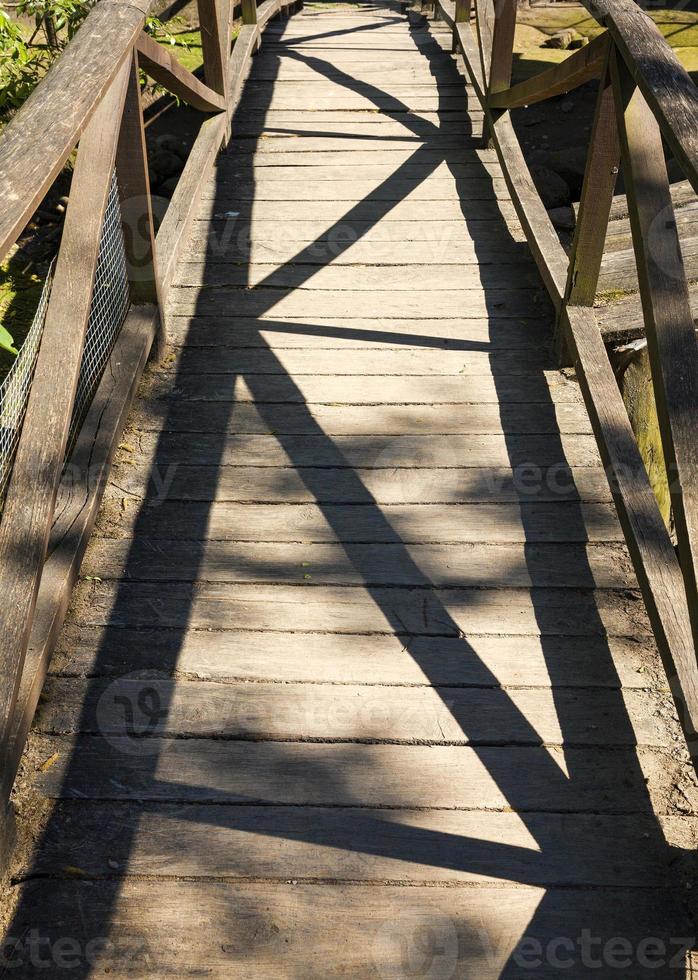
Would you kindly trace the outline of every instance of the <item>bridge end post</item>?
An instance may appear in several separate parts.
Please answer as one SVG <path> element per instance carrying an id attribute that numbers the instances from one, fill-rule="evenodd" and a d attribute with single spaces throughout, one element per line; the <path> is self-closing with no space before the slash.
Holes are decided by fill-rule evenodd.
<path id="1" fill-rule="evenodd" d="M 456 24 L 463 23 L 469 24 L 471 15 L 472 0 L 456 0 L 454 22 L 452 46 L 452 52 L 456 53 L 458 46 L 458 34 Z"/>
<path id="2" fill-rule="evenodd" d="M 229 61 L 231 48 L 232 6 L 230 0 L 197 0 L 206 84 L 223 97 L 226 108 L 227 124 L 224 142 L 228 144 L 230 137 L 230 106 Z"/>

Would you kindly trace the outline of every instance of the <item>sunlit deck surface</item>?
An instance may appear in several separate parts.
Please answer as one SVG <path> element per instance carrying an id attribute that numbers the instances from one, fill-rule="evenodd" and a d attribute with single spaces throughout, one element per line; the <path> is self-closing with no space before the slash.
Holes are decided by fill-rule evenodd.
<path id="1" fill-rule="evenodd" d="M 23 882 L 11 936 L 44 936 L 40 960 L 65 954 L 65 966 L 49 971 L 26 954 L 14 976 L 124 977 L 425 978 L 685 976 L 680 944 L 693 934 L 676 871 L 696 827 L 682 800 L 686 773 L 679 729 L 578 386 L 553 364 L 552 313 L 516 218 L 495 153 L 482 147 L 480 111 L 470 110 L 448 31 L 390 3 L 314 7 L 270 27 L 233 123 L 234 140 L 206 188 L 170 301 L 171 354 L 149 374 L 127 430 L 36 721 L 29 782 L 52 806 Z"/>

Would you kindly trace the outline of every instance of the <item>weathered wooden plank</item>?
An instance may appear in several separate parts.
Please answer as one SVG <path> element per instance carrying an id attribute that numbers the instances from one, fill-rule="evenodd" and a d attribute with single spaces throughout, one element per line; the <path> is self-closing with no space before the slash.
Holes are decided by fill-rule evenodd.
<path id="1" fill-rule="evenodd" d="M 267 81 L 256 76 L 257 65 L 249 92 L 244 95 L 240 109 L 251 109 L 257 104 L 254 100 L 265 101 L 280 93 L 285 97 L 306 95 L 308 100 L 304 105 L 299 105 L 298 109 L 308 118 L 334 96 L 350 98 L 355 95 L 367 99 L 407 100 L 411 97 L 453 97 L 466 98 L 461 77 L 457 70 L 445 75 L 430 74 L 427 69 L 422 80 L 399 82 L 391 74 L 389 86 L 373 85 L 368 81 L 361 84 L 360 73 L 356 77 L 352 66 L 351 77 L 341 71 L 337 77 L 327 76 L 316 71 L 312 77 L 280 81 L 276 79 Z M 408 117 L 405 121 L 407 126 L 419 120 Z M 377 115 L 376 119 L 388 121 L 390 117 Z M 372 104 L 373 110 L 381 107 L 377 101 Z M 264 104 L 263 109 L 267 112 L 272 106 Z M 406 59 L 405 68 L 409 70 L 410 64 Z M 311 102 L 313 98 L 319 99 L 318 103 Z M 438 124 L 433 130 L 436 135 Z"/>
<path id="2" fill-rule="evenodd" d="M 369 56 L 363 60 L 353 59 L 350 68 L 345 64 L 344 70 L 337 64 L 324 65 L 321 72 L 311 64 L 264 52 L 255 61 L 252 78 L 254 82 L 275 82 L 279 84 L 292 84 L 297 81 L 314 84 L 319 88 L 328 79 L 343 79 L 350 70 L 352 78 L 360 82 L 392 90 L 393 86 L 414 85 L 419 84 L 435 88 L 439 85 L 455 84 L 460 78 L 455 64 L 445 53 L 438 66 L 438 75 L 434 71 L 435 65 L 431 60 L 427 63 L 399 57 L 390 59 L 381 57 L 379 64 Z"/>
<path id="3" fill-rule="evenodd" d="M 611 498 L 606 476 L 602 467 L 530 466 L 512 473 L 511 467 L 415 470 L 349 468 L 345 470 L 307 467 L 300 471 L 296 468 L 195 466 L 173 462 L 157 466 L 148 474 L 129 465 L 119 465 L 115 471 L 113 483 L 125 495 L 139 500 L 145 497 L 147 486 L 149 501 L 156 506 L 164 500 L 210 500 L 236 502 L 337 503 L 441 503 L 582 500 L 590 502 L 606 502 Z"/>
<path id="4" fill-rule="evenodd" d="M 499 810 L 510 807 L 512 798 L 520 810 L 555 810 L 562 813 L 591 810 L 601 813 L 646 812 L 646 786 L 640 780 L 627 777 L 637 769 L 638 752 L 629 749 L 569 748 L 543 747 L 496 747 L 345 745 L 204 740 L 158 740 L 157 775 L 153 772 L 153 756 L 133 752 L 128 738 L 58 736 L 40 740 L 46 758 L 58 751 L 58 760 L 37 778 L 38 787 L 49 797 L 125 800 L 163 801 L 312 804 L 481 809 Z M 677 765 L 649 750 L 640 751 L 640 758 L 657 783 L 668 790 Z M 565 761 L 574 779 L 562 775 Z"/>
<path id="5" fill-rule="evenodd" d="M 377 215 L 333 223 L 326 220 L 295 216 L 277 221 L 269 217 L 259 217 L 254 208 L 252 214 L 214 210 L 213 217 L 195 216 L 193 227 L 193 247 L 204 237 L 223 249 L 231 242 L 241 242 L 243 246 L 272 242 L 283 248 L 286 243 L 311 243 L 319 248 L 330 245 L 332 262 L 357 246 L 364 247 L 380 243 L 385 246 L 413 241 L 423 243 L 425 259 L 432 256 L 437 263 L 451 245 L 476 245 L 483 250 L 483 262 L 488 261 L 486 249 L 494 244 L 500 245 L 504 258 L 509 250 L 514 247 L 522 255 L 523 232 L 511 214 L 507 214 L 506 232 L 502 228 L 501 215 L 464 220 L 456 218 L 433 221 L 410 219 L 391 220 L 389 215 Z M 501 207 L 507 212 L 509 202 L 502 202 Z M 313 171 L 304 167 L 310 180 Z M 394 261 L 394 248 L 388 256 Z"/>
<path id="6" fill-rule="evenodd" d="M 613 302 L 602 305 L 596 307 L 594 312 L 599 324 L 600 329 L 605 339 L 609 342 L 619 343 L 645 335 L 644 315 L 639 294 L 635 293 Z M 689 298 L 694 324 L 698 319 L 698 284 L 694 283 L 689 286 Z"/>
<path id="7" fill-rule="evenodd" d="M 187 271 L 193 269 L 195 262 L 259 265 L 265 264 L 341 266 L 357 265 L 379 267 L 395 265 L 395 241 L 368 241 L 353 234 L 347 241 L 327 239 L 309 242 L 294 238 L 295 225 L 290 223 L 278 228 L 275 240 L 249 239 L 244 229 L 236 228 L 231 222 L 232 228 L 211 226 L 208 234 L 190 239 L 187 250 L 189 262 Z M 401 266 L 427 266 L 433 271 L 435 266 L 469 266 L 483 270 L 481 274 L 493 276 L 493 267 L 509 266 L 513 276 L 521 277 L 524 272 L 536 274 L 536 270 L 528 257 L 522 254 L 521 246 L 502 233 L 500 228 L 482 231 L 471 237 L 459 235 L 454 243 L 448 242 L 448 229 L 441 228 L 441 240 L 404 240 L 400 245 Z M 631 257 L 621 252 L 613 268 L 625 269 Z M 694 252 L 698 258 L 698 239 Z M 608 268 L 609 281 L 613 272 Z M 500 271 L 498 283 L 503 279 Z M 465 274 L 473 275 L 472 269 Z"/>
<path id="8" fill-rule="evenodd" d="M 321 108 L 310 110 L 289 108 L 267 109 L 262 112 L 241 107 L 236 114 L 237 127 L 241 135 L 281 134 L 289 132 L 326 132 L 329 128 L 344 130 L 345 124 L 349 132 L 355 124 L 371 126 L 369 133 L 387 135 L 392 132 L 422 133 L 437 132 L 441 135 L 459 133 L 468 136 L 472 131 L 473 114 L 466 109 L 453 109 L 445 111 L 421 111 L 399 110 L 384 112 L 374 109 Z M 310 105 L 317 94 L 311 89 L 307 92 Z M 481 115 L 475 110 L 475 118 Z M 423 86 L 425 91 L 429 90 L 427 86 Z"/>
<path id="9" fill-rule="evenodd" d="M 36 731 L 47 735 L 99 734 L 106 738 L 126 738 L 135 730 L 154 738 L 175 737 L 235 739 L 304 740 L 470 745 L 545 745 L 662 746 L 671 742 L 663 719 L 655 717 L 661 700 L 645 691 L 580 690 L 478 689 L 342 685 L 239 683 L 226 684 L 185 680 L 171 681 L 150 677 L 80 681 L 72 678 L 48 678 L 35 722 Z M 167 708 L 151 718 L 140 708 L 146 691 L 150 702 Z M 125 710 L 131 704 L 135 714 Z"/>
<path id="10" fill-rule="evenodd" d="M 444 86 L 441 92 L 421 86 L 392 94 L 380 90 L 375 94 L 365 95 L 338 84 L 336 89 L 322 87 L 322 92 L 303 91 L 304 83 L 300 82 L 291 86 L 274 86 L 269 92 L 257 91 L 243 97 L 239 105 L 247 113 L 257 112 L 261 115 L 268 110 L 290 109 L 303 110 L 316 103 L 316 111 L 326 110 L 351 109 L 374 111 L 378 110 L 391 115 L 398 113 L 397 122 L 402 122 L 407 133 L 412 130 L 421 132 L 425 139 L 442 137 L 438 127 L 426 126 L 420 128 L 418 120 L 411 122 L 409 114 L 411 110 L 439 113 L 462 112 L 468 108 L 468 96 L 464 87 L 459 85 Z M 464 123 L 461 129 L 465 140 L 481 116 L 480 110 L 475 109 L 471 119 L 471 125 Z M 380 125 L 390 126 L 389 120 L 385 119 Z"/>
<path id="11" fill-rule="evenodd" d="M 207 539 L 218 542 L 227 541 L 321 542 L 390 543 L 467 543 L 551 542 L 621 542 L 622 534 L 611 505 L 598 503 L 581 504 L 573 502 L 518 504 L 480 504 L 385 506 L 380 509 L 368 507 L 267 504 L 213 504 L 164 502 L 158 507 L 137 511 L 135 507 L 113 516 L 111 510 L 116 501 L 112 498 L 102 520 L 103 528 L 112 518 L 121 536 L 127 536 L 137 521 L 139 533 L 151 542 L 172 539 L 172 528 L 177 528 L 180 540 L 200 541 L 205 527 Z M 94 546 L 97 554 L 104 545 L 100 543 Z"/>
<path id="12" fill-rule="evenodd" d="M 229 178 L 217 172 L 214 179 L 202 187 L 202 199 L 230 202 L 232 206 L 242 200 L 315 202 L 324 201 L 350 201 L 368 198 L 373 201 L 419 200 L 445 202 L 455 199 L 459 191 L 473 201 L 507 200 L 507 191 L 503 179 L 482 177 L 454 179 L 444 178 L 430 178 L 425 180 L 389 175 L 383 180 L 362 181 L 357 174 L 352 178 L 310 184 L 300 174 L 293 180 L 244 180 L 233 177 Z M 507 237 L 502 229 L 502 238 Z"/>
<path id="13" fill-rule="evenodd" d="M 357 264 L 339 268 L 331 263 L 309 271 L 303 263 L 263 263 L 258 265 L 233 263 L 223 260 L 204 259 L 200 261 L 182 261 L 177 273 L 177 286 L 182 287 L 202 287 L 206 289 L 225 287 L 330 290 L 342 291 L 351 290 L 441 291 L 451 289 L 497 288 L 505 277 L 508 290 L 539 286 L 537 268 L 531 263 L 508 263 L 505 273 L 499 264 L 467 265 L 394 265 L 378 266 Z"/>
<path id="14" fill-rule="evenodd" d="M 685 210 L 690 214 L 698 208 L 698 203 L 696 199 L 696 192 L 688 180 L 679 180 L 671 183 L 670 190 L 673 207 L 678 214 Z M 629 217 L 629 204 L 627 196 L 618 194 L 614 196 L 610 212 L 611 226 L 609 230 L 609 235 L 615 228 L 622 227 L 615 223 Z M 630 225 L 628 220 L 623 226 L 630 234 Z"/>
<path id="15" fill-rule="evenodd" d="M 478 888 L 402 888 L 375 884 L 328 887 L 316 884 L 281 883 L 173 882 L 131 881 L 117 888 L 114 882 L 61 881 L 49 887 L 44 880 L 23 886 L 24 904 L 35 911 L 23 929 L 35 922 L 52 949 L 66 933 L 56 924 L 68 921 L 76 908 L 84 908 L 80 936 L 102 937 L 106 918 L 113 924 L 115 939 L 99 945 L 99 967 L 116 974 L 126 957 L 133 977 L 169 980 L 183 971 L 206 970 L 212 975 L 239 973 L 256 978 L 288 971 L 298 976 L 313 976 L 326 970 L 328 964 L 349 976 L 401 976 L 409 967 L 408 951 L 416 949 L 432 963 L 445 964 L 454 976 L 466 976 L 474 959 L 482 980 L 498 979 L 511 963 L 528 971 L 533 963 L 540 978 L 554 978 L 561 971 L 544 955 L 535 955 L 560 936 L 560 922 L 566 922 L 569 937 L 589 934 L 603 946 L 617 950 L 620 935 L 633 952 L 621 962 L 631 961 L 634 977 L 658 976 L 654 956 L 648 969 L 643 936 L 657 936 L 657 946 L 683 961 L 685 943 L 674 937 L 692 935 L 686 917 L 668 891 L 559 889 L 482 887 Z M 570 938 L 558 960 L 578 969 L 589 959 Z M 148 917 L 133 909 L 159 909 L 158 931 L 147 928 Z M 599 953 L 599 980 L 609 980 L 619 969 L 605 966 Z M 204 921 L 211 924 L 205 931 L 189 912 L 198 909 Z"/>
<path id="16" fill-rule="evenodd" d="M 421 32 L 415 31 L 406 36 L 395 33 L 374 37 L 369 32 L 353 34 L 352 38 L 316 35 L 305 37 L 278 38 L 270 34 L 266 45 L 270 54 L 274 54 L 291 56 L 297 53 L 319 60 L 332 60 L 332 52 L 339 50 L 345 55 L 355 56 L 360 52 L 396 52 L 411 55 L 414 59 L 427 57 L 428 49 L 448 51 L 450 46 L 448 37 L 434 34 L 425 30 Z"/>
<path id="17" fill-rule="evenodd" d="M 216 349 L 183 347 L 175 362 L 164 366 L 163 371 L 199 374 L 212 378 L 217 375 L 236 374 L 292 375 L 296 373 L 320 375 L 391 375 L 406 378 L 413 376 L 443 376 L 485 374 L 491 370 L 495 379 L 499 372 L 511 376 L 524 375 L 550 367 L 551 358 L 548 349 L 507 351 L 473 351 L 433 349 L 397 349 L 381 350 L 347 349 L 341 351 L 322 349 L 265 350 L 261 348 L 220 348 Z"/>
<path id="18" fill-rule="evenodd" d="M 257 405 L 248 402 L 237 404 L 232 412 L 226 404 L 212 402 L 192 404 L 173 400 L 164 411 L 154 411 L 152 406 L 137 406 L 133 418 L 134 434 L 140 431 L 203 432 L 292 435 L 317 433 L 319 429 L 329 435 L 361 435 L 460 434 L 524 434 L 591 433 L 591 427 L 583 404 L 574 404 L 461 405 L 455 410 L 453 405 L 374 405 L 370 406 L 277 404 Z"/>
<path id="19" fill-rule="evenodd" d="M 387 164 L 404 167 L 401 172 L 409 173 L 408 166 L 438 165 L 444 163 L 448 165 L 481 161 L 491 163 L 497 160 L 495 151 L 483 148 L 472 140 L 460 140 L 458 147 L 432 147 L 433 139 L 420 148 L 418 158 L 414 159 L 414 146 L 410 147 L 411 141 L 390 141 L 387 147 L 382 143 L 370 148 L 365 141 L 358 145 L 356 140 L 348 147 L 339 143 L 324 146 L 320 141 L 320 155 L 306 148 L 306 140 L 301 147 L 294 141 L 281 144 L 279 140 L 273 140 L 273 153 L 267 152 L 268 139 L 257 141 L 247 139 L 241 147 L 235 141 L 228 150 L 227 159 L 231 166 L 310 166 L 330 164 L 382 165 Z"/>
<path id="20" fill-rule="evenodd" d="M 649 628 L 639 597 L 626 590 L 516 589 L 435 589 L 335 587 L 307 584 L 297 586 L 256 584 L 173 583 L 164 591 L 159 583 L 84 583 L 76 594 L 75 623 L 88 626 L 232 628 L 243 630 L 330 632 L 439 636 L 458 636 L 464 639 L 464 655 L 469 651 L 465 639 L 470 634 L 584 636 L 604 635 L 647 636 Z"/>
<path id="21" fill-rule="evenodd" d="M 317 201 L 313 207 L 313 220 L 326 221 L 325 233 L 331 233 L 333 221 L 339 226 L 339 234 L 351 235 L 354 228 L 366 223 L 377 223 L 381 221 L 424 221 L 424 201 L 407 195 L 399 200 L 363 199 L 357 202 L 355 196 L 342 200 Z M 256 221 L 274 219 L 278 221 L 308 220 L 307 202 L 251 200 L 237 198 L 235 193 L 221 193 L 213 192 L 201 198 L 199 215 L 201 219 L 229 220 L 233 217 L 243 222 L 252 218 Z M 471 202 L 454 198 L 430 203 L 428 220 L 434 222 L 462 220 L 495 221 L 516 216 L 509 200 L 498 201 L 491 196 L 485 199 Z"/>
<path id="22" fill-rule="evenodd" d="M 232 380 L 223 376 L 209 378 L 204 386 L 195 375 L 185 375 L 176 379 L 159 372 L 148 378 L 150 392 L 160 397 L 174 397 L 182 402 L 263 403 L 346 405 L 373 405 L 494 404 L 535 403 L 549 406 L 553 402 L 579 404 L 579 392 L 573 383 L 556 373 L 539 372 L 535 375 L 476 375 L 440 376 L 437 387 L 433 377 L 414 376 L 407 381 L 399 377 L 383 376 L 363 376 L 359 386 L 353 376 L 295 375 L 293 379 L 279 375 L 253 375 L 237 378 L 233 387 Z"/>
<path id="23" fill-rule="evenodd" d="M 604 255 L 599 278 L 599 289 L 602 300 L 605 291 L 612 296 L 618 290 L 629 293 L 637 292 L 639 287 L 635 252 L 629 239 L 627 249 L 611 251 Z M 698 237 L 681 237 L 677 243 L 681 250 L 685 274 L 689 280 L 698 280 Z M 685 228 L 695 231 L 695 213 L 690 224 L 686 221 Z M 691 303 L 691 289 L 689 285 L 689 303 Z M 677 232 L 681 228 L 677 219 Z"/>
<path id="24" fill-rule="evenodd" d="M 546 885 L 640 886 L 670 884 L 666 856 L 651 816 L 531 814 L 524 825 L 519 815 L 501 812 L 461 811 L 397 811 L 330 808 L 309 810 L 295 807 L 220 808 L 204 804 L 186 808 L 176 804 L 96 804 L 86 807 L 66 802 L 58 805 L 33 871 L 39 875 L 61 876 L 67 863 L 81 869 L 84 877 L 101 877 L 115 854 L 121 853 L 120 834 L 125 826 L 136 829 L 127 860 L 128 875 L 149 877 L 309 879 L 339 881 L 401 881 L 471 883 L 510 881 Z M 488 853 L 499 845 L 503 849 L 499 868 Z M 531 847 L 531 837 L 547 842 L 542 852 Z M 687 829 L 693 826 L 692 818 L 683 818 Z"/>
<path id="25" fill-rule="evenodd" d="M 515 477 L 520 476 L 518 470 L 536 473 L 542 468 L 587 467 L 601 464 L 594 435 L 571 434 L 552 439 L 547 435 L 417 435 L 383 436 L 335 435 L 331 440 L 323 433 L 279 436 L 275 434 L 255 435 L 231 433 L 224 436 L 214 433 L 182 433 L 166 431 L 160 434 L 144 433 L 139 437 L 140 451 L 160 466 L 171 464 L 241 466 L 362 468 L 394 470 L 404 468 L 399 478 L 408 482 L 415 470 L 435 468 L 461 468 L 510 467 Z"/>
<path id="26" fill-rule="evenodd" d="M 290 134 L 286 136 L 270 137 L 260 140 L 254 137 L 241 137 L 236 143 L 233 155 L 241 157 L 253 154 L 257 157 L 279 152 L 288 153 L 319 153 L 361 151 L 370 151 L 371 155 L 389 152 L 419 152 L 419 161 L 431 158 L 443 159 L 444 154 L 460 150 L 466 156 L 478 147 L 478 135 L 476 130 L 471 138 L 460 135 L 433 135 L 422 137 L 405 131 L 403 136 L 394 136 L 379 140 L 371 140 L 369 132 L 364 136 L 343 136 L 340 130 L 325 136 L 316 135 L 300 136 Z M 438 111 L 439 107 L 437 100 L 433 100 L 430 104 L 418 105 L 414 99 L 410 108 L 425 111 Z M 452 108 L 462 109 L 462 101 Z"/>
<path id="27" fill-rule="evenodd" d="M 368 316 L 387 309 L 396 317 L 425 319 L 434 312 L 445 318 L 464 316 L 485 317 L 491 312 L 498 316 L 523 317 L 549 314 L 547 299 L 539 289 L 498 287 L 484 292 L 481 288 L 445 289 L 439 293 L 438 308 L 430 291 L 342 290 L 265 288 L 261 286 L 250 290 L 232 287 L 209 289 L 197 287 L 181 287 L 172 291 L 170 310 L 174 315 L 216 315 L 225 313 L 251 317 L 272 313 L 274 317 L 350 316 Z"/>
<path id="28" fill-rule="evenodd" d="M 468 635 L 469 654 L 464 656 L 461 638 L 435 637 L 412 637 L 340 634 L 286 633 L 281 644 L 276 634 L 241 631 L 151 628 L 146 631 L 123 628 L 89 628 L 70 623 L 64 629 L 51 665 L 52 672 L 66 677 L 119 676 L 138 671 L 140 676 L 163 676 L 166 670 L 176 677 L 218 680 L 222 682 L 271 680 L 342 685 L 346 683 L 412 685 L 428 684 L 454 686 L 505 686 L 633 688 L 645 688 L 657 662 L 652 643 L 614 637 L 561 637 L 509 636 Z"/>
<path id="29" fill-rule="evenodd" d="M 13 722 L 65 454 L 91 304 L 92 290 L 100 243 L 103 217 L 111 186 L 122 114 L 131 67 L 130 62 L 122 67 L 90 121 L 81 140 L 63 232 L 37 360 L 0 526 L 0 587 L 7 600 L 2 609 L 3 646 L 0 661 L 0 744 L 4 771 Z"/>
<path id="30" fill-rule="evenodd" d="M 90 545 L 82 566 L 83 574 L 103 580 L 181 582 L 258 582 L 325 585 L 432 586 L 439 588 L 571 587 L 631 588 L 636 584 L 626 548 L 618 543 L 508 543 L 406 544 L 401 541 L 329 544 L 264 541 L 197 541 L 177 539 L 152 539 L 140 534 L 135 540 L 95 539 Z"/>
<path id="31" fill-rule="evenodd" d="M 302 159 L 295 155 L 290 163 L 275 159 L 261 164 L 254 160 L 231 153 L 218 161 L 218 172 L 222 178 L 254 180 L 259 186 L 268 181 L 285 180 L 300 181 L 312 174 L 313 180 L 318 182 L 343 180 L 384 180 L 397 174 L 399 178 L 420 177 L 425 181 L 450 179 L 452 187 L 457 187 L 459 179 L 493 177 L 502 176 L 499 162 L 468 158 L 468 153 L 463 161 L 430 159 L 420 162 L 421 155 L 411 163 L 408 156 L 403 160 L 384 156 L 378 150 L 376 162 L 372 162 L 368 152 L 364 163 L 355 162 L 353 154 L 331 153 L 326 163 L 324 156 L 309 155 L 305 164 Z"/>
<path id="32" fill-rule="evenodd" d="M 312 318 L 311 322 L 261 320 L 255 323 L 243 318 L 222 317 L 172 317 L 171 344 L 193 350 L 199 348 L 260 348 L 270 350 L 293 348 L 358 349 L 423 349 L 484 350 L 519 350 L 540 349 L 550 342 L 550 332 L 547 324 L 538 320 L 499 320 L 493 317 L 486 320 L 439 320 L 436 325 L 432 320 L 416 321 L 362 319 L 352 318 L 332 319 Z"/>

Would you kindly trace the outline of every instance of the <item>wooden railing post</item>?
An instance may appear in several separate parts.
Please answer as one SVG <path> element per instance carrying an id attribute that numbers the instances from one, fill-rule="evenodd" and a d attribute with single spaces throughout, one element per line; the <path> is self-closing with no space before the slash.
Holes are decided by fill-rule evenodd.
<path id="1" fill-rule="evenodd" d="M 241 11 L 243 24 L 257 24 L 257 7 L 256 0 L 241 0 Z"/>
<path id="2" fill-rule="evenodd" d="M 116 158 L 116 168 L 131 301 L 137 305 L 152 304 L 158 308 L 160 316 L 156 355 L 161 355 L 166 339 L 164 312 L 161 302 L 155 243 L 155 237 L 140 89 L 138 56 L 135 48 L 131 58 L 127 90 Z"/>
<path id="3" fill-rule="evenodd" d="M 455 7 L 453 38 L 452 49 L 454 53 L 457 49 L 458 45 L 458 33 L 455 25 L 461 23 L 469 24 L 471 15 L 472 4 L 472 0 L 456 0 Z"/>
<path id="4" fill-rule="evenodd" d="M 514 40 L 517 17 L 517 8 L 518 0 L 494 0 L 494 28 L 493 32 L 488 91 L 494 93 L 508 89 L 511 84 Z"/>
<path id="5" fill-rule="evenodd" d="M 0 592 L 3 596 L 0 625 L 0 774 L 6 772 L 16 705 L 64 460 L 90 310 L 104 215 L 113 176 L 119 128 L 130 66 L 123 64 L 80 139 L 67 212 L 39 352 L 0 527 Z"/>
<path id="6" fill-rule="evenodd" d="M 231 0 L 197 0 L 204 62 L 205 83 L 212 89 L 224 97 L 227 115 L 230 116 L 229 101 L 229 77 L 228 66 L 231 48 Z M 230 137 L 229 125 L 226 134 L 226 142 Z"/>
<path id="7" fill-rule="evenodd" d="M 494 22 L 492 28 L 491 53 L 489 59 L 489 71 L 487 85 L 488 96 L 507 89 L 511 86 L 513 52 L 518 0 L 493 0 Z M 483 124 L 483 141 L 486 146 L 493 140 L 487 117 Z M 483 63 L 487 61 L 487 52 L 482 50 Z M 496 116 L 501 116 L 501 110 L 493 110 Z"/>
<path id="8" fill-rule="evenodd" d="M 698 453 L 696 449 L 696 421 L 698 417 L 698 347 L 681 247 L 672 200 L 661 132 L 656 118 L 624 64 L 614 57 L 611 66 L 618 116 L 622 162 L 656 407 L 677 533 L 679 558 L 684 579 L 694 641 L 698 647 Z"/>
<path id="9" fill-rule="evenodd" d="M 601 78 L 589 148 L 562 309 L 557 321 L 555 345 L 560 363 L 568 363 L 564 330 L 564 309 L 568 304 L 593 308 L 604 251 L 607 228 L 618 172 L 620 156 L 616 110 L 609 61 L 612 51 L 609 43 L 604 70 Z"/>

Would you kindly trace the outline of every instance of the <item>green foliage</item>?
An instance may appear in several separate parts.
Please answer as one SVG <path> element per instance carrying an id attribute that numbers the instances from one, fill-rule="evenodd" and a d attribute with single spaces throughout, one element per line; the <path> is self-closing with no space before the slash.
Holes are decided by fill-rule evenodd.
<path id="1" fill-rule="evenodd" d="M 4 327 L 0 326 L 0 349 L 1 349 L 16 356 L 18 352 L 14 345 L 14 340 L 11 334 Z"/>
<path id="2" fill-rule="evenodd" d="M 7 116 L 21 106 L 55 59 L 74 35 L 96 0 L 22 0 L 16 8 L 17 18 L 13 19 L 0 3 L 0 116 Z M 168 44 L 187 47 L 187 41 L 174 36 L 157 17 L 148 17 L 144 29 L 158 40 Z M 34 29 L 31 34 L 26 25 L 33 21 Z"/>
<path id="3" fill-rule="evenodd" d="M 48 59 L 45 51 L 28 44 L 19 25 L 13 21 L 4 9 L 0 6 L 0 113 L 6 113 L 22 104 L 31 92 L 38 79 L 48 67 Z"/>
<path id="4" fill-rule="evenodd" d="M 32 324 L 44 285 L 44 277 L 36 274 L 26 267 L 26 261 L 19 260 L 18 256 L 12 256 L 0 265 L 0 382 L 2 382 L 26 336 Z"/>
<path id="5" fill-rule="evenodd" d="M 37 29 L 44 28 L 46 33 L 49 47 L 54 47 L 60 50 L 72 37 L 93 5 L 93 0 L 22 0 L 18 8 L 18 13 L 33 17 Z"/>

